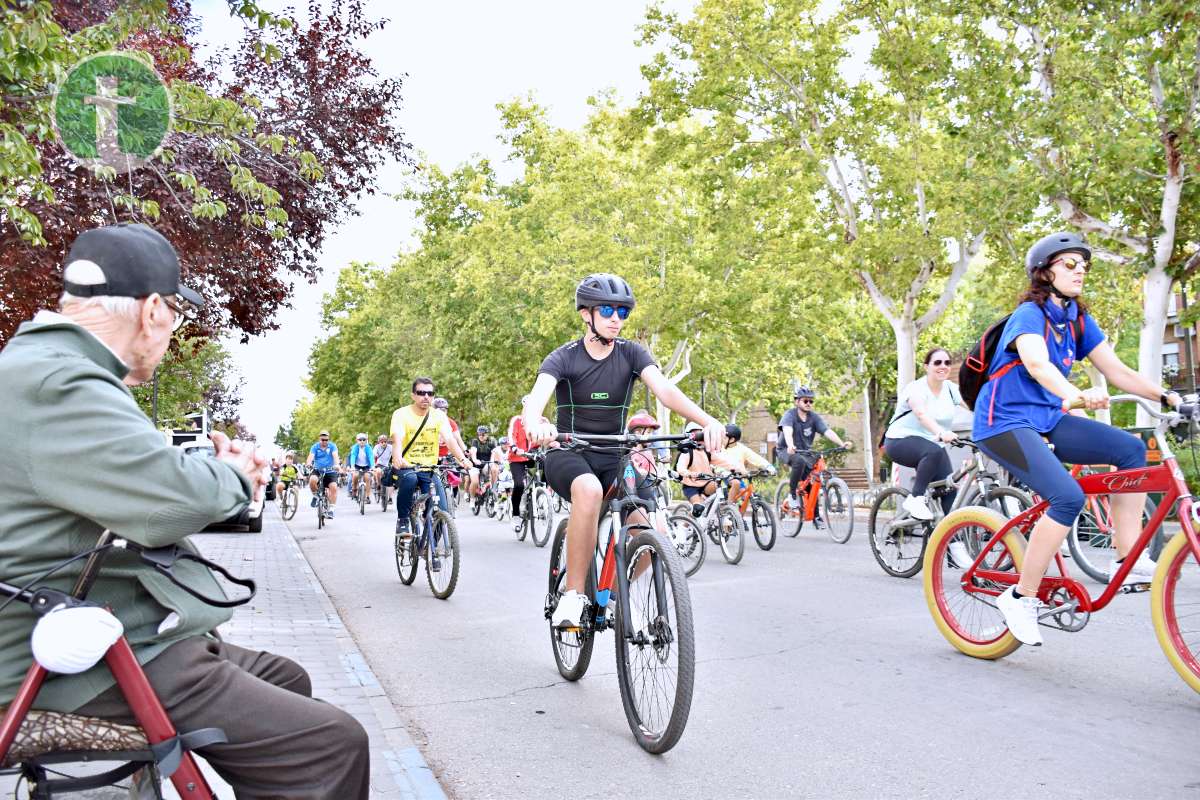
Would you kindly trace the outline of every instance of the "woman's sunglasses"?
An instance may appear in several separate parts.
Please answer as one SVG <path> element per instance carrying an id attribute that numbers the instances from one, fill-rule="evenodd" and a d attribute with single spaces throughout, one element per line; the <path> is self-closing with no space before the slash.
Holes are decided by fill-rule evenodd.
<path id="1" fill-rule="evenodd" d="M 619 319 L 623 321 L 627 319 L 630 313 L 631 309 L 625 306 L 615 306 L 606 304 L 597 306 L 594 309 L 604 318 L 610 318 L 615 312 Z"/>
<path id="2" fill-rule="evenodd" d="M 932 366 L 936 367 L 941 366 L 950 366 L 952 362 L 949 360 L 936 359 L 929 362 Z"/>
<path id="3" fill-rule="evenodd" d="M 1073 258 L 1062 258 L 1052 262 L 1062 266 L 1069 271 L 1074 271 L 1081 266 L 1085 274 L 1089 272 L 1091 266 L 1090 261 L 1085 259 Z"/>

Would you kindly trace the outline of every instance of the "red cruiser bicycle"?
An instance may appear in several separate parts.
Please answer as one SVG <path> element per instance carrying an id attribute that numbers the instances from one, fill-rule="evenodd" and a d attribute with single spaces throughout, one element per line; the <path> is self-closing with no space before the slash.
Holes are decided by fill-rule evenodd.
<path id="1" fill-rule="evenodd" d="M 1169 662 L 1188 685 L 1200 693 L 1200 543 L 1193 520 L 1193 499 L 1165 435 L 1169 426 L 1196 420 L 1198 406 L 1182 406 L 1179 411 L 1163 412 L 1144 399 L 1131 395 L 1116 395 L 1111 402 L 1136 402 L 1157 420 L 1157 435 L 1164 461 L 1156 466 L 1087 475 L 1076 479 L 1088 498 L 1117 493 L 1165 492 L 1163 497 L 1122 565 L 1097 598 L 1093 598 L 1082 584 L 1070 577 L 1061 552 L 1054 556 L 1060 575 L 1043 577 L 1037 597 L 1046 605 L 1040 615 L 1040 624 L 1072 633 L 1084 629 L 1092 614 L 1105 608 L 1118 593 L 1150 592 L 1153 625 L 1159 642 Z M 1017 582 L 1023 559 L 1026 537 L 1049 504 L 1045 500 L 1007 520 L 993 510 L 972 506 L 951 513 L 936 527 L 927 546 L 924 563 L 924 586 L 928 606 L 939 630 L 954 647 L 966 654 L 981 659 L 998 659 L 1011 653 L 1021 645 L 1009 632 L 995 603 L 996 596 Z M 1161 551 L 1156 572 L 1149 583 L 1122 584 L 1141 552 L 1145 550 L 1178 500 L 1178 520 L 1183 530 L 1168 541 Z M 946 556 L 951 542 L 963 542 L 975 560 L 964 570 Z"/>
<path id="2" fill-rule="evenodd" d="M 169 778 L 183 800 L 215 800 L 216 796 L 199 769 L 190 751 L 228 741 L 222 730 L 211 728 L 178 733 L 148 680 L 127 640 L 122 636 L 109 648 L 104 658 L 138 722 L 136 727 L 79 715 L 30 709 L 49 672 L 37 662 L 32 663 L 14 698 L 0 717 L 0 772 L 18 772 L 29 784 L 29 797 L 38 799 L 115 784 L 141 769 L 149 769 L 157 787 L 158 777 Z M 11 602 L 25 603 L 41 616 L 64 605 L 70 608 L 99 605 L 85 600 L 107 552 L 115 547 L 133 551 L 172 581 L 207 604 L 228 607 L 244 604 L 255 595 L 254 581 L 236 578 L 220 566 L 176 545 L 149 550 L 122 540 L 106 529 L 95 547 L 55 567 L 52 573 L 83 557 L 88 559 L 71 593 L 36 585 L 41 579 L 21 588 L 0 582 L 0 609 Z M 236 600 L 205 597 L 174 578 L 171 566 L 180 559 L 195 560 L 220 573 L 225 579 L 249 589 L 249 596 Z M 98 775 L 62 778 L 51 765 L 87 761 L 125 762 L 120 766 Z"/>

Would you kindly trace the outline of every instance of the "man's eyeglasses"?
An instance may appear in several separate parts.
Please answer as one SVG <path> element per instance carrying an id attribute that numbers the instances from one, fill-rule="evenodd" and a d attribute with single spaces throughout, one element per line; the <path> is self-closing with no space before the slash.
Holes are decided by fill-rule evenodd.
<path id="1" fill-rule="evenodd" d="M 615 312 L 619 319 L 623 321 L 627 319 L 631 311 L 630 307 L 622 306 L 615 306 L 607 304 L 595 307 L 595 310 L 604 318 L 610 318 Z"/>
<path id="2" fill-rule="evenodd" d="M 433 397 L 436 391 L 432 390 L 414 390 L 413 394 L 424 397 Z"/>
<path id="3" fill-rule="evenodd" d="M 366 442 L 369 441 L 365 438 L 359 438 L 355 441 L 360 442 Z"/>
<path id="4" fill-rule="evenodd" d="M 172 332 L 178 331 L 183 325 L 192 319 L 191 313 L 187 310 L 190 305 L 185 302 L 181 303 L 174 302 L 170 299 L 163 297 L 164 304 L 175 314 L 172 330 Z"/>
<path id="5" fill-rule="evenodd" d="M 812 405 L 815 401 L 811 398 L 798 398 L 798 402 L 809 405 Z"/>
<path id="6" fill-rule="evenodd" d="M 329 441 L 328 437 L 320 437 L 319 441 L 322 442 L 327 442 Z"/>
<path id="7" fill-rule="evenodd" d="M 930 362 L 931 365 L 935 367 L 942 366 L 950 366 L 952 361 L 948 360 L 935 359 Z"/>
<path id="8" fill-rule="evenodd" d="M 1091 265 L 1089 260 L 1079 258 L 1062 258 L 1054 261 L 1053 263 L 1061 265 L 1068 271 L 1074 271 L 1082 266 L 1084 274 L 1089 273 Z"/>

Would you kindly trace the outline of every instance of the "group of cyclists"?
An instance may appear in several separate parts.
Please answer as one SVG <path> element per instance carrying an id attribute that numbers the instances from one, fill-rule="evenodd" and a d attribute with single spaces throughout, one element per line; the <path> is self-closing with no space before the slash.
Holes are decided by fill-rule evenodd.
<path id="1" fill-rule="evenodd" d="M 568 528 L 568 584 L 552 620 L 556 626 L 575 627 L 584 604 L 582 580 L 595 545 L 596 523 L 604 491 L 616 481 L 616 455 L 557 448 L 559 434 L 608 435 L 625 431 L 645 435 L 659 431 L 660 423 L 644 409 L 627 418 L 635 382 L 640 379 L 662 404 L 687 420 L 687 429 L 704 442 L 678 463 L 683 493 L 697 507 L 714 488 L 708 476 L 714 468 L 740 471 L 771 466 L 742 442 L 740 428 L 713 418 L 664 377 L 650 351 L 620 334 L 638 305 L 630 284 L 615 274 L 589 274 L 576 287 L 574 301 L 583 334 L 547 354 L 506 435 L 495 442 L 487 425 L 480 426 L 471 442 L 464 442 L 428 378 L 413 383 L 413 406 L 395 412 L 390 439 L 381 435 L 371 450 L 360 433 L 347 465 L 356 480 L 383 481 L 399 489 L 397 532 L 407 525 L 406 493 L 425 479 L 405 475 L 411 458 L 431 463 L 452 453 L 464 471 L 467 494 L 476 496 L 510 472 L 514 526 L 520 525 L 519 510 L 531 453 L 541 449 L 549 488 L 572 504 Z M 1088 357 L 1112 385 L 1176 407 L 1181 397 L 1121 363 L 1082 300 L 1084 278 L 1091 266 L 1091 247 L 1076 233 L 1054 233 L 1031 246 L 1025 264 L 1029 286 L 1003 328 L 987 377 L 975 404 L 973 438 L 981 450 L 1051 505 L 1033 531 L 1020 584 L 1001 595 L 997 603 L 1014 635 L 1023 643 L 1038 644 L 1036 587 L 1083 502 L 1079 487 L 1059 465 L 1059 461 L 1129 467 L 1145 464 L 1145 447 L 1137 437 L 1086 418 L 1083 411 L 1107 407 L 1104 389 L 1079 390 L 1068 380 L 1074 361 Z M 924 488 L 952 472 L 945 446 L 956 442 L 952 419 L 965 405 L 959 389 L 949 378 L 953 359 L 945 348 L 933 348 L 924 356 L 925 375 L 903 389 L 881 445 L 893 462 L 916 469 L 913 490 L 902 507 L 916 519 L 930 519 Z M 839 448 L 849 446 L 813 409 L 816 392 L 801 386 L 780 423 L 779 447 L 787 453 L 791 497 L 812 469 L 814 440 L 820 435 Z M 1145 495 L 1125 494 L 1113 498 L 1117 566 L 1137 535 Z M 320 471 L 339 465 L 337 449 L 323 432 L 306 461 Z M 402 439 L 419 434 L 431 403 L 435 414 L 419 455 L 396 454 L 395 449 L 412 445 Z M 1143 553 L 1129 579 L 1146 580 L 1155 564 Z M 553 422 L 541 413 L 553 396 L 556 415 Z M 327 473 L 322 484 L 336 501 L 336 486 Z M 944 510 L 953 505 L 953 492 L 941 495 Z"/>

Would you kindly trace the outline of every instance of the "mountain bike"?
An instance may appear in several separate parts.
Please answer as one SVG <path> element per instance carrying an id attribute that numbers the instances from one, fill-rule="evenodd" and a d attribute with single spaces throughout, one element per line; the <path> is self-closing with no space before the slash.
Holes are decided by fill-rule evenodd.
<path id="1" fill-rule="evenodd" d="M 497 477 L 494 498 L 494 514 L 488 514 L 501 522 L 506 522 L 511 516 L 513 481 L 511 473 L 505 466 Z"/>
<path id="2" fill-rule="evenodd" d="M 871 550 L 879 566 L 889 575 L 902 578 L 912 577 L 921 570 L 929 538 L 944 515 L 941 498 L 950 492 L 958 491 L 950 511 L 969 506 L 982 505 L 995 510 L 1007 519 L 1033 506 L 1034 502 L 1028 494 L 1014 487 L 1003 485 L 1001 474 L 989 467 L 978 447 L 969 439 L 959 438 L 956 445 L 970 449 L 972 454 L 957 470 L 945 479 L 931 482 L 925 492 L 926 504 L 934 516 L 929 520 L 918 520 L 902 509 L 902 503 L 910 494 L 908 489 L 898 486 L 888 487 L 877 494 L 872 505 L 868 522 L 868 539 Z"/>
<path id="3" fill-rule="evenodd" d="M 161 798 L 159 783 L 166 773 L 181 798 L 217 798 L 196 762 L 192 751 L 228 742 L 225 732 L 215 727 L 179 733 L 147 678 L 128 641 L 123 635 L 102 656 L 129 706 L 136 726 L 56 711 L 30 710 L 49 671 L 35 661 L 31 664 L 12 701 L 0 716 L 0 770 L 15 769 L 29 785 L 29 797 L 42 798 L 114 785 L 142 769 L 152 780 L 145 790 Z M 219 565 L 175 545 L 152 549 L 122 539 L 105 529 L 95 547 L 68 559 L 22 587 L 0 582 L 0 598 L 29 605 L 40 617 L 64 607 L 102 606 L 86 598 L 99 575 L 106 555 L 115 547 L 138 554 L 140 560 L 155 567 L 158 573 L 209 605 L 228 607 L 242 605 L 255 596 L 255 581 L 236 578 Z M 179 580 L 171 569 L 180 559 L 198 562 L 249 591 L 248 597 L 234 600 L 207 597 Z M 43 579 L 81 559 L 87 559 L 70 593 L 38 584 Z M 100 774 L 71 777 L 60 771 L 62 763 L 126 762 Z"/>
<path id="4" fill-rule="evenodd" d="M 799 503 L 789 495 L 789 481 L 783 480 L 777 488 L 775 498 L 775 507 L 780 526 L 784 534 L 790 537 L 797 537 L 805 521 L 813 521 L 815 526 L 818 507 L 824 509 L 824 521 L 831 539 L 843 545 L 852 537 L 854 522 L 854 502 L 848 485 L 827 465 L 826 456 L 848 451 L 845 446 L 823 450 L 798 450 L 796 455 L 812 455 L 818 458 L 807 477 L 797 485 L 797 497 L 802 499 Z"/>
<path id="5" fill-rule="evenodd" d="M 355 499 L 359 507 L 360 515 L 365 515 L 365 510 L 368 500 L 370 491 L 367 486 L 370 481 L 368 477 L 371 473 L 367 470 L 354 476 L 357 480 L 357 486 L 355 492 Z"/>
<path id="6" fill-rule="evenodd" d="M 771 550 L 776 540 L 777 524 L 774 509 L 756 490 L 752 482 L 755 477 L 775 475 L 774 468 L 750 471 L 749 473 L 733 473 L 732 478 L 739 481 L 739 495 L 734 505 L 740 516 L 744 517 L 750 511 L 750 526 L 757 544 L 763 550 Z"/>
<path id="7" fill-rule="evenodd" d="M 281 516 L 286 521 L 290 521 L 294 516 L 299 505 L 300 496 L 299 489 L 299 478 L 287 482 L 283 492 L 279 499 Z"/>
<path id="8" fill-rule="evenodd" d="M 743 556 L 745 545 L 744 529 L 746 524 L 735 506 L 727 500 L 727 488 L 735 478 L 727 473 L 718 475 L 701 473 L 693 473 L 690 477 L 715 483 L 717 489 L 702 502 L 702 510 L 698 516 L 694 514 L 691 504 L 685 503 L 677 505 L 672 517 L 691 517 L 713 544 L 719 547 L 725 560 L 732 565 L 738 564 Z"/>
<path id="9" fill-rule="evenodd" d="M 390 465 L 386 465 L 382 467 L 378 476 L 374 481 L 374 489 L 377 502 L 382 512 L 386 513 L 391 501 L 392 486 L 388 485 L 390 481 Z"/>
<path id="10" fill-rule="evenodd" d="M 1098 598 L 1093 598 L 1082 584 L 1071 578 L 1061 553 L 1054 555 L 1060 575 L 1042 578 L 1037 597 L 1046 605 L 1039 615 L 1040 624 L 1068 632 L 1082 631 L 1094 613 L 1103 610 L 1118 593 L 1150 592 L 1151 619 L 1160 645 L 1170 664 L 1191 688 L 1200 693 L 1200 633 L 1194 620 L 1200 601 L 1200 540 L 1195 529 L 1193 500 L 1166 435 L 1168 428 L 1185 421 L 1195 426 L 1198 406 L 1184 404 L 1177 411 L 1163 412 L 1150 402 L 1132 395 L 1115 395 L 1110 403 L 1136 402 L 1155 420 L 1163 461 L 1158 465 L 1079 476 L 1076 480 L 1086 496 L 1154 492 L 1165 493 L 1154 514 Z M 980 659 L 997 659 L 1014 652 L 1021 644 L 1008 630 L 996 604 L 996 597 L 1019 580 L 1025 549 L 1025 537 L 1049 506 L 1045 500 L 1007 520 L 991 509 L 967 507 L 948 515 L 936 528 L 926 548 L 924 586 L 927 604 L 938 630 L 959 651 Z M 1125 584 L 1124 580 L 1174 507 L 1182 530 L 1165 544 L 1150 583 Z M 972 549 L 973 559 L 966 567 L 952 565 L 946 556 L 949 546 L 957 541 Z"/>
<path id="11" fill-rule="evenodd" d="M 414 582 L 420 561 L 425 559 L 427 580 L 431 593 L 440 600 L 448 599 L 456 588 L 460 566 L 459 540 L 455 521 L 452 515 L 441 507 L 436 485 L 431 490 L 416 496 L 410 518 L 410 535 L 394 534 L 394 552 L 397 569 L 401 582 L 408 586 Z M 440 482 L 440 473 L 447 471 L 448 467 L 436 465 L 409 467 L 419 472 L 431 472 L 435 482 Z"/>
<path id="12" fill-rule="evenodd" d="M 537 451 L 525 454 L 530 456 L 526 472 L 526 485 L 521 502 L 520 517 L 522 524 L 516 535 L 518 541 L 524 541 L 527 535 L 532 534 L 532 541 L 539 548 L 544 547 L 549 540 L 554 526 L 554 512 L 552 506 L 551 493 L 544 477 L 544 453 Z"/>
<path id="13" fill-rule="evenodd" d="M 322 529 L 329 514 L 330 508 L 327 492 L 323 479 L 326 474 L 337 472 L 336 468 L 319 469 L 310 467 L 304 471 L 305 477 L 313 473 L 317 473 L 317 491 L 315 495 L 316 505 L 314 509 L 317 515 L 317 524 L 318 530 Z"/>
<path id="14" fill-rule="evenodd" d="M 692 434 L 642 437 L 629 434 L 579 436 L 561 433 L 557 438 L 568 449 L 620 453 L 619 477 L 608 490 L 598 524 L 597 549 L 585 581 L 588 602 L 580 628 L 566 631 L 550 625 L 550 637 L 557 668 L 565 680 L 576 681 L 585 675 L 591 660 L 595 634 L 612 628 L 615 634 L 617 677 L 627 721 L 638 745 L 655 755 L 670 750 L 682 736 L 690 711 L 695 665 L 695 644 L 690 594 L 679 554 L 660 532 L 641 522 L 620 523 L 634 510 L 654 511 L 637 495 L 639 478 L 630 458 L 635 446 L 666 442 L 686 450 L 698 445 Z M 566 539 L 567 519 L 560 521 L 552 545 L 544 618 L 550 622 L 567 579 Z"/>

